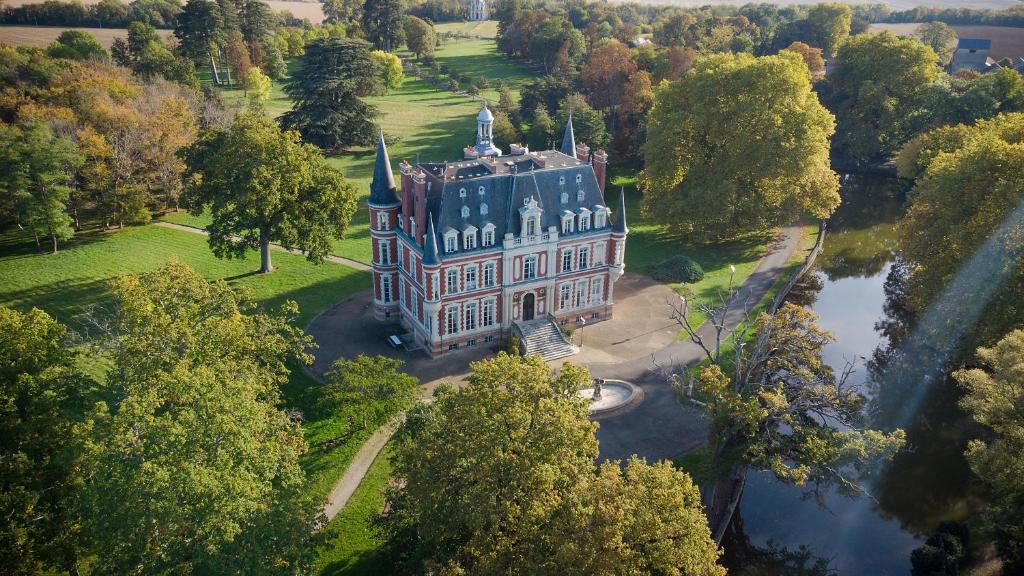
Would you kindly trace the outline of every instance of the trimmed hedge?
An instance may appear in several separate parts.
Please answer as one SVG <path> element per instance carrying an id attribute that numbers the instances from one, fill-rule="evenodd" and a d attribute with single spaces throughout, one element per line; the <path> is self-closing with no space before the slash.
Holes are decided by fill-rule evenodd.
<path id="1" fill-rule="evenodd" d="M 700 264 L 691 258 L 684 255 L 675 255 L 654 265 L 652 270 L 650 270 L 650 276 L 657 281 L 671 283 L 686 283 L 691 284 L 703 280 L 705 274 Z"/>

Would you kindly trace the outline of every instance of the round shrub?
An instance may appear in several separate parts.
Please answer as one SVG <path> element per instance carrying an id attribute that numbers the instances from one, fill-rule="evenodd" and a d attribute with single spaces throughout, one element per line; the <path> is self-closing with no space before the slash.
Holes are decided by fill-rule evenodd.
<path id="1" fill-rule="evenodd" d="M 691 284 L 701 281 L 704 277 L 704 272 L 700 264 L 691 258 L 684 255 L 675 255 L 654 265 L 651 275 L 654 279 L 661 282 L 676 283 L 686 283 Z"/>

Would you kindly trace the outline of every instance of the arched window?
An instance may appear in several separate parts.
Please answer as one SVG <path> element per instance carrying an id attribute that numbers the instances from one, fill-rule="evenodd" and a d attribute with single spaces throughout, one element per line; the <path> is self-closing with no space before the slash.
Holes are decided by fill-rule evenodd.
<path id="1" fill-rule="evenodd" d="M 482 196 L 483 195 L 486 193 L 485 187 L 483 186 L 479 186 L 478 190 L 478 194 Z"/>
<path id="2" fill-rule="evenodd" d="M 480 213 L 483 217 L 484 216 L 488 214 L 488 206 L 485 202 L 480 205 Z"/>
<path id="3" fill-rule="evenodd" d="M 569 196 L 567 192 L 562 192 L 561 195 L 561 204 L 567 204 L 569 199 Z"/>
<path id="4" fill-rule="evenodd" d="M 467 196 L 467 192 L 465 188 L 460 188 L 459 193 L 460 198 L 464 198 Z"/>
<path id="5" fill-rule="evenodd" d="M 560 176 L 559 179 L 559 183 L 560 185 L 564 185 L 565 183 L 565 178 L 564 176 Z"/>
<path id="6" fill-rule="evenodd" d="M 579 202 L 583 202 L 585 198 L 585 191 L 581 188 L 580 188 L 577 193 L 577 201 Z"/>
<path id="7" fill-rule="evenodd" d="M 582 181 L 582 174 L 577 174 L 576 177 L 576 183 L 581 183 Z"/>
<path id="8" fill-rule="evenodd" d="M 466 219 L 467 218 L 468 218 L 470 214 L 470 210 L 468 206 L 463 206 L 461 212 L 462 218 Z"/>

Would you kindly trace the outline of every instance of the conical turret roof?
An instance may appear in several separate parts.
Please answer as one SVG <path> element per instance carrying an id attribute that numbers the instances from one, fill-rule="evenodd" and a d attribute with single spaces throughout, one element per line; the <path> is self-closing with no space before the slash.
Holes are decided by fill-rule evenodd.
<path id="1" fill-rule="evenodd" d="M 382 129 L 378 138 L 376 158 L 372 180 L 370 186 L 370 194 L 369 203 L 376 205 L 391 205 L 399 202 L 390 162 L 383 135 Z"/>
<path id="2" fill-rule="evenodd" d="M 576 147 L 574 137 L 574 133 L 572 121 L 572 113 L 570 112 L 564 134 L 562 144 L 560 150 L 562 153 L 571 157 L 575 158 L 576 154 Z"/>
<path id="3" fill-rule="evenodd" d="M 624 186 L 620 193 L 620 199 L 617 217 L 613 225 L 613 232 L 620 233 L 628 233 L 628 229 L 626 221 L 626 209 L 624 191 Z"/>
<path id="4" fill-rule="evenodd" d="M 440 264 L 440 259 L 435 230 L 433 214 L 428 215 L 429 220 L 428 227 L 424 244 L 424 254 L 422 264 L 426 266 L 436 265 Z"/>

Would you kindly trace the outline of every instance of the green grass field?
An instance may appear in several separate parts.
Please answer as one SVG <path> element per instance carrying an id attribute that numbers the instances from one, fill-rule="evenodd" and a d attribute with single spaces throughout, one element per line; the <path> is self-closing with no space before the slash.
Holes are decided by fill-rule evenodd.
<path id="1" fill-rule="evenodd" d="M 519 63 L 511 61 L 498 51 L 494 40 L 484 39 L 456 39 L 443 42 L 435 51 L 435 57 L 439 64 L 443 64 L 460 73 L 476 78 L 483 76 L 489 80 L 490 87 L 481 91 L 481 96 L 496 101 L 498 97 L 497 84 L 499 80 L 504 82 L 518 101 L 520 87 L 531 80 L 536 76 L 528 69 Z"/>
<path id="2" fill-rule="evenodd" d="M 274 252 L 275 272 L 265 275 L 253 273 L 260 263 L 255 251 L 243 260 L 219 260 L 212 255 L 203 236 L 149 225 L 108 232 L 95 231 L 79 234 L 55 255 L 37 253 L 31 240 L 13 230 L 0 234 L 0 304 L 22 310 L 37 306 L 81 332 L 84 327 L 83 316 L 95 307 L 99 311 L 107 309 L 112 302 L 108 282 L 117 276 L 153 271 L 173 257 L 185 263 L 208 279 L 225 279 L 230 285 L 245 288 L 259 304 L 272 309 L 287 299 L 295 300 L 300 306 L 299 326 L 305 326 L 316 314 L 353 293 L 370 287 L 370 274 L 337 264 L 312 265 L 302 257 L 282 252 Z M 354 432 L 331 450 L 324 450 L 324 444 L 346 434 L 348 427 L 345 415 L 322 414 L 317 408 L 315 382 L 299 366 L 293 366 L 290 380 L 283 393 L 286 406 L 300 409 L 305 416 L 304 434 L 311 449 L 300 460 L 310 477 L 309 492 L 324 498 L 374 428 Z M 101 377 L 106 363 L 93 357 L 87 360 L 96 367 L 90 373 Z"/>
<path id="3" fill-rule="evenodd" d="M 484 38 L 496 38 L 497 34 L 498 23 L 495 19 L 485 21 L 453 22 L 435 24 L 435 30 L 438 34 L 449 33 L 462 34 Z"/>
<path id="4" fill-rule="evenodd" d="M 381 543 L 369 524 L 374 515 L 382 510 L 391 474 L 390 450 L 386 447 L 372 464 L 363 480 L 347 504 L 329 524 L 326 529 L 330 537 L 330 546 L 320 554 L 317 564 L 318 573 L 324 576 L 374 576 L 391 574 L 390 567 L 376 557 Z"/>

